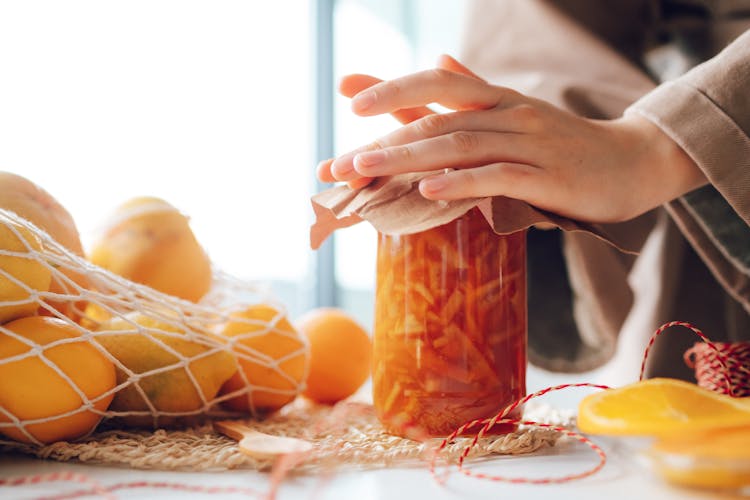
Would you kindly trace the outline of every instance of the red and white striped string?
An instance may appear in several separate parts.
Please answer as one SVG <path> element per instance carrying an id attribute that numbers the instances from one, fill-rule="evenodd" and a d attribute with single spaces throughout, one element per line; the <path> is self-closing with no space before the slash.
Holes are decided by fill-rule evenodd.
<path id="1" fill-rule="evenodd" d="M 430 474 L 441 484 L 445 478 L 437 475 L 436 464 L 442 450 L 457 437 L 477 427 L 481 426 L 471 442 L 463 451 L 456 465 L 457 469 L 466 476 L 486 480 L 516 484 L 558 484 L 578 480 L 595 474 L 605 466 L 607 459 L 605 452 L 596 444 L 582 434 L 561 426 L 507 417 L 513 410 L 533 399 L 555 391 L 582 387 L 606 390 L 609 386 L 587 383 L 552 386 L 528 395 L 514 402 L 491 418 L 474 420 L 466 423 L 444 438 L 431 455 L 429 463 Z M 582 472 L 555 477 L 530 478 L 501 476 L 471 471 L 465 467 L 465 460 L 480 438 L 484 436 L 496 425 L 505 423 L 551 429 L 586 445 L 598 456 L 597 464 Z M 643 379 L 648 355 L 657 338 L 668 329 L 677 326 L 687 328 L 703 340 L 703 344 L 697 344 L 685 353 L 686 363 L 696 368 L 696 376 L 700 385 L 708 389 L 734 396 L 750 395 L 750 342 L 720 343 L 710 341 L 706 335 L 690 323 L 678 321 L 663 324 L 652 336 L 645 349 L 639 378 Z M 25 476 L 11 479 L 0 479 L 0 487 L 30 485 L 61 481 L 87 485 L 87 489 L 45 498 L 49 500 L 71 499 L 94 495 L 110 499 L 115 491 L 140 488 L 166 489 L 211 495 L 225 495 L 234 494 L 259 498 L 273 499 L 283 478 L 301 457 L 281 457 L 272 474 L 270 491 L 264 492 L 238 487 L 216 487 L 165 482 L 143 481 L 119 483 L 105 487 L 87 475 L 68 472 Z M 415 424 L 405 422 L 401 433 L 420 442 L 428 439 Z"/>
<path id="2" fill-rule="evenodd" d="M 63 500 L 93 496 L 100 498 L 115 500 L 117 498 L 113 493 L 120 490 L 145 488 L 152 489 L 163 489 L 193 493 L 217 494 L 226 495 L 234 494 L 259 498 L 268 498 L 267 494 L 252 489 L 239 487 L 228 487 L 193 485 L 178 483 L 151 481 L 139 481 L 116 483 L 105 487 L 88 475 L 66 471 L 47 474 L 32 475 L 6 479 L 0 479 L 0 486 L 29 486 L 55 482 L 65 482 L 84 485 L 89 487 L 66 493 L 62 493 L 57 495 L 37 497 L 37 500 Z"/>
<path id="3" fill-rule="evenodd" d="M 440 451 L 457 436 L 465 433 L 468 429 L 483 425 L 472 441 L 464 450 L 457 465 L 458 470 L 468 476 L 494 481 L 514 483 L 537 484 L 558 484 L 583 478 L 591 475 L 602 469 L 606 462 L 606 455 L 601 448 L 584 436 L 571 430 L 540 423 L 504 418 L 514 410 L 530 400 L 553 391 L 581 387 L 589 387 L 607 390 L 609 386 L 585 383 L 579 384 L 567 384 L 547 388 L 529 395 L 511 404 L 492 418 L 472 421 L 461 426 L 442 442 L 430 462 L 430 473 L 440 482 L 444 481 L 435 473 L 435 464 Z M 550 428 L 589 446 L 599 457 L 598 463 L 592 468 L 580 473 L 556 477 L 531 478 L 498 476 L 472 472 L 464 467 L 464 461 L 478 441 L 483 436 L 495 425 L 501 423 L 509 423 Z M 646 364 L 650 351 L 658 337 L 671 327 L 680 326 L 685 327 L 702 339 L 703 344 L 698 344 L 685 354 L 686 360 L 693 359 L 695 367 L 701 369 L 695 373 L 699 383 L 702 387 L 737 397 L 750 394 L 750 342 L 724 343 L 714 343 L 695 326 L 687 322 L 673 321 L 665 324 L 658 328 L 651 337 L 645 349 L 641 365 L 639 380 L 644 378 Z M 688 361 L 689 367 L 693 365 Z"/>
<path id="4" fill-rule="evenodd" d="M 610 389 L 605 385 L 586 383 L 578 383 L 576 384 L 565 384 L 546 388 L 526 396 L 514 402 L 491 418 L 487 419 L 479 419 L 468 422 L 457 429 L 440 443 L 430 461 L 430 471 L 433 477 L 440 483 L 444 482 L 444 478 L 437 476 L 435 468 L 436 462 L 440 452 L 455 438 L 465 433 L 470 429 L 478 426 L 482 426 L 468 446 L 463 450 L 457 465 L 458 470 L 465 475 L 487 480 L 517 484 L 556 484 L 568 482 L 592 475 L 602 469 L 606 463 L 606 455 L 600 447 L 581 434 L 561 426 L 527 420 L 506 418 L 513 410 L 531 400 L 551 392 L 565 389 L 586 387 L 600 389 Z M 482 437 L 496 425 L 504 423 L 522 425 L 550 429 L 572 438 L 590 447 L 599 456 L 599 462 L 593 467 L 581 473 L 571 474 L 558 477 L 526 478 L 522 477 L 509 477 L 472 472 L 464 467 L 465 460 L 478 441 Z"/>
<path id="5" fill-rule="evenodd" d="M 68 471 L 43 474 L 33 475 L 4 479 L 0 479 L 0 486 L 16 487 L 21 486 L 30 486 L 55 482 L 65 482 L 86 485 L 90 488 L 84 490 L 86 494 L 81 496 L 97 495 L 101 498 L 110 499 L 117 499 L 108 490 L 97 481 L 87 475 Z"/>

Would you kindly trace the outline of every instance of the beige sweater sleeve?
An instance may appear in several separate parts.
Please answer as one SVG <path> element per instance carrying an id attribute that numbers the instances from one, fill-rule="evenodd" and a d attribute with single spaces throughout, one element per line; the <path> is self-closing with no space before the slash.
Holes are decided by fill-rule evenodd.
<path id="1" fill-rule="evenodd" d="M 471 69 L 492 83 L 510 87 L 532 96 L 546 100 L 579 115 L 599 119 L 620 117 L 627 107 L 655 87 L 654 82 L 631 60 L 613 47 L 625 45 L 637 47 L 644 28 L 635 21 L 622 24 L 621 19 L 641 20 L 648 3 L 640 0 L 604 2 L 597 0 L 472 0 L 470 5 L 460 59 Z M 558 276 L 546 268 L 545 242 L 529 244 L 530 287 L 529 304 L 529 360 L 534 364 L 554 371 L 581 371 L 600 365 L 612 356 L 618 334 L 633 304 L 633 294 L 627 278 L 635 259 L 590 236 L 578 233 L 566 233 L 563 237 L 569 280 L 563 275 L 564 284 L 550 282 L 550 276 Z M 628 248 L 640 248 L 654 224 L 653 213 L 633 221 L 607 227 L 607 232 L 617 241 L 625 243 Z"/>
<path id="2" fill-rule="evenodd" d="M 750 313 L 750 29 L 738 38 L 715 57 L 693 69 L 681 77 L 661 85 L 629 107 L 625 113 L 638 113 L 655 123 L 683 148 L 705 174 L 710 184 L 668 204 L 668 210 L 684 234 L 725 289 Z"/>
<path id="3" fill-rule="evenodd" d="M 577 114 L 591 118 L 618 118 L 628 106 L 654 88 L 654 81 L 613 45 L 639 46 L 638 36 L 645 29 L 632 20 L 642 17 L 646 2 L 639 0 L 620 0 L 609 2 L 597 0 L 473 0 L 469 3 L 460 58 L 468 67 L 493 84 L 507 86 L 531 96 L 543 99 Z M 627 24 L 634 25 L 628 32 L 618 33 Z M 613 40 L 604 40 L 601 33 L 611 33 Z M 586 26 L 580 22 L 580 18 L 592 18 Z M 620 19 L 630 19 L 628 23 L 621 23 Z M 561 8 L 569 3 L 568 10 Z"/>
<path id="4" fill-rule="evenodd" d="M 592 118 L 616 118 L 626 113 L 640 113 L 654 122 L 684 148 L 706 174 L 711 184 L 667 205 L 667 210 L 703 261 L 728 292 L 750 312 L 750 139 L 750 36 L 746 33 L 713 59 L 676 80 L 658 87 L 638 62 L 650 43 L 647 37 L 658 2 L 645 0 L 471 0 L 461 59 L 469 67 L 488 80 L 546 100 L 575 113 Z M 613 355 L 620 333 L 639 314 L 636 305 L 640 299 L 628 280 L 636 261 L 585 235 L 566 232 L 563 243 L 575 325 L 567 329 L 559 321 L 529 329 L 529 359 L 540 366 L 559 371 L 584 370 L 600 365 Z M 626 239 L 631 249 L 643 244 L 653 233 L 657 212 L 607 229 Z M 665 318 L 674 319 L 671 308 L 679 301 L 665 292 L 657 295 L 659 313 L 646 319 L 651 323 L 640 328 L 649 333 Z M 530 317 L 552 317 L 557 295 L 530 297 Z M 673 274 L 690 277 L 683 269 L 662 270 L 654 278 L 663 290 L 671 290 Z M 683 248 L 683 240 L 669 229 L 675 243 L 666 251 L 667 263 L 680 262 L 674 247 Z M 714 291 L 705 283 L 684 283 L 686 293 L 703 297 L 691 287 Z M 539 282 L 535 288 L 542 291 L 550 288 L 549 280 Z"/>

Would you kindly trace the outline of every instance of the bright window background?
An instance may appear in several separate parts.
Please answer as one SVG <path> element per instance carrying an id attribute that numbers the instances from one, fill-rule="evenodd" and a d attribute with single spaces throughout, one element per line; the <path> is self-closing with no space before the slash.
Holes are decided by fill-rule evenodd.
<path id="1" fill-rule="evenodd" d="M 456 55 L 459 47 L 466 1 L 452 0 L 337 0 L 334 13 L 334 64 L 336 80 L 349 73 L 365 73 L 385 79 L 398 77 L 415 71 L 432 68 L 439 55 L 445 53 Z M 353 313 L 365 324 L 372 325 L 377 235 L 373 228 L 364 222 L 353 227 L 338 231 L 335 242 L 337 294 L 340 305 Z M 335 151 L 342 153 L 364 144 L 397 128 L 399 123 L 389 116 L 361 118 L 350 112 L 349 99 L 338 96 L 335 101 Z"/>
<path id="2" fill-rule="evenodd" d="M 312 215 L 308 199 L 314 191 L 312 130 L 315 90 L 312 57 L 313 0 L 278 0 L 273 2 L 169 0 L 136 0 L 125 2 L 90 0 L 0 2 L 0 168 L 26 176 L 52 193 L 72 212 L 87 248 L 109 212 L 129 197 L 151 195 L 164 198 L 190 216 L 194 231 L 218 266 L 243 279 L 270 282 L 294 315 L 315 303 L 311 294 L 316 270 L 307 239 Z M 334 80 L 354 71 L 390 78 L 432 66 L 439 53 L 457 53 L 466 0 L 334 0 L 333 46 Z M 367 224 L 339 231 L 335 237 L 337 302 L 369 326 L 372 322 L 376 236 Z M 343 152 L 393 130 L 398 124 L 390 117 L 359 118 L 350 113 L 348 100 L 336 94 L 334 101 L 335 152 Z"/>
<path id="3" fill-rule="evenodd" d="M 269 282 L 294 316 L 314 305 L 315 260 L 307 242 L 312 215 L 308 199 L 316 189 L 313 177 L 313 105 L 316 101 L 312 56 L 313 0 L 276 0 L 271 2 L 188 0 L 136 0 L 124 1 L 81 0 L 0 1 L 0 169 L 24 175 L 54 194 L 74 215 L 87 247 L 109 211 L 130 197 L 149 194 L 166 199 L 191 217 L 194 231 L 218 266 L 240 278 Z M 458 53 L 464 10 L 470 0 L 319 0 L 324 7 L 333 4 L 334 78 L 358 71 L 389 79 L 432 66 L 440 53 Z M 376 233 L 365 223 L 335 234 L 335 275 L 338 303 L 367 325 L 372 325 Z M 350 112 L 348 100 L 336 95 L 333 109 L 335 152 L 342 153 L 386 133 L 399 125 L 389 117 L 358 118 Z M 531 388 L 551 383 L 549 375 L 531 369 Z"/>
<path id="4" fill-rule="evenodd" d="M 308 231 L 311 215 L 309 197 L 313 190 L 311 128 L 312 119 L 310 2 L 302 0 L 277 0 L 273 2 L 162 0 L 101 1 L 97 0 L 33 1 L 0 2 L 0 168 L 23 175 L 50 191 L 73 214 L 87 246 L 108 211 L 132 196 L 151 195 L 162 197 L 190 216 L 194 231 L 214 261 L 225 270 L 244 279 L 272 281 L 294 311 L 305 306 L 303 283 L 310 278 Z"/>

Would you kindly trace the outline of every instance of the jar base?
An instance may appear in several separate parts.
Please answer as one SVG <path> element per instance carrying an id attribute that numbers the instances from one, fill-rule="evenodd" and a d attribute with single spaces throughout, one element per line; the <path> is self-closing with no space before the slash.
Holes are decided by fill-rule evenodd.
<path id="1" fill-rule="evenodd" d="M 420 440 L 430 438 L 444 438 L 449 436 L 463 424 L 460 424 L 452 427 L 448 426 L 437 428 L 429 428 L 417 426 L 395 426 L 383 424 L 385 430 L 388 434 L 408 439 Z M 497 424 L 484 433 L 485 435 L 494 436 L 508 434 L 515 432 L 518 428 L 518 424 L 507 423 Z M 475 436 L 481 428 L 481 425 L 477 425 L 461 434 L 462 436 L 469 437 Z"/>
<path id="2" fill-rule="evenodd" d="M 502 408 L 495 411 L 481 414 L 466 415 L 461 418 L 448 418 L 443 414 L 422 413 L 415 422 L 402 414 L 391 419 L 379 414 L 379 419 L 386 432 L 392 435 L 417 440 L 423 439 L 447 437 L 464 425 L 471 421 L 487 419 L 492 417 L 502 410 Z M 488 435 L 501 435 L 515 432 L 518 428 L 518 424 L 505 422 L 497 424 L 484 433 Z M 462 436 L 475 436 L 483 426 L 478 423 L 465 431 Z M 506 417 L 513 419 L 519 419 L 522 414 L 522 408 L 518 407 Z"/>

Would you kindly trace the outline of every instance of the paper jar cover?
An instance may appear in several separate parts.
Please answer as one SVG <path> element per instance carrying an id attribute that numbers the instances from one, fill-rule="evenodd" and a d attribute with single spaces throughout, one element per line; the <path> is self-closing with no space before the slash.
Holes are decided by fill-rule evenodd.
<path id="1" fill-rule="evenodd" d="M 583 223 L 538 209 L 525 202 L 501 196 L 447 201 L 428 200 L 421 195 L 418 188 L 419 180 L 435 172 L 427 172 L 376 178 L 370 185 L 358 190 L 353 190 L 344 185 L 331 188 L 313 196 L 312 203 L 316 218 L 310 230 L 310 241 L 312 248 L 317 249 L 330 234 L 337 229 L 347 227 L 366 220 L 379 232 L 386 234 L 414 234 L 450 222 L 476 206 L 480 209 L 497 234 L 508 234 L 539 224 L 552 225 L 566 231 L 582 231 L 593 235 L 628 253 L 634 253 L 636 249 L 628 248 L 624 241 L 616 241 L 615 236 L 599 225 Z"/>

